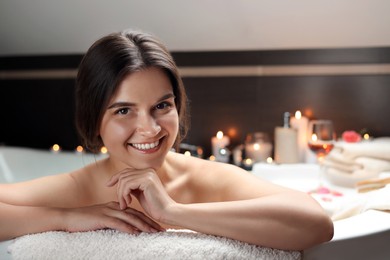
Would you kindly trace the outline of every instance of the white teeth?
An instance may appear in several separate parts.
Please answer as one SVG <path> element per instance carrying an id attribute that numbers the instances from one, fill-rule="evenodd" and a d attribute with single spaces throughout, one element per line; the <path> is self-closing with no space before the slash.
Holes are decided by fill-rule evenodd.
<path id="1" fill-rule="evenodd" d="M 137 144 L 136 143 L 130 144 L 134 147 L 140 150 L 145 150 L 152 149 L 159 145 L 159 140 L 153 143 L 149 143 Z"/>

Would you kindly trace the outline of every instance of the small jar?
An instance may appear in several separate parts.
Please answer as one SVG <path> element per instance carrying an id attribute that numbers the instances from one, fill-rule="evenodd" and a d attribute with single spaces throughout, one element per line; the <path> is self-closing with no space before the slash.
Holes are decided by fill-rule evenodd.
<path id="1" fill-rule="evenodd" d="M 247 134 L 245 142 L 245 157 L 251 159 L 253 163 L 262 162 L 266 162 L 267 158 L 271 157 L 272 153 L 273 146 L 271 142 L 268 134 L 264 132 L 255 132 Z"/>

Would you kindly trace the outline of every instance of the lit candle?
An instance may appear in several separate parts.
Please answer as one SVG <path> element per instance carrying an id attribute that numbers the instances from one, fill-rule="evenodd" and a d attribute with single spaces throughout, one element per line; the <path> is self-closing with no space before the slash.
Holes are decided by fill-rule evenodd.
<path id="1" fill-rule="evenodd" d="M 273 162 L 273 161 L 272 157 L 268 157 L 266 161 L 268 162 L 266 163 L 272 164 Z"/>
<path id="2" fill-rule="evenodd" d="M 245 149 L 246 155 L 247 158 L 251 158 L 253 162 L 259 162 L 266 161 L 267 158 L 270 157 L 272 150 L 272 144 L 267 142 L 257 143 L 249 143 L 245 145 Z"/>
<path id="3" fill-rule="evenodd" d="M 251 158 L 246 158 L 243 162 L 244 167 L 248 167 L 248 168 L 253 166 L 253 162 Z"/>
<path id="4" fill-rule="evenodd" d="M 230 139 L 229 137 L 224 135 L 222 131 L 218 131 L 216 136 L 211 138 L 213 139 L 211 140 L 212 144 L 212 153 L 215 158 L 216 161 L 223 162 L 228 162 L 229 160 L 229 154 L 226 149 L 226 146 L 230 144 Z"/>
<path id="5" fill-rule="evenodd" d="M 291 121 L 291 127 L 297 130 L 297 138 L 299 154 L 299 161 L 301 162 L 305 162 L 306 160 L 306 154 L 308 150 L 307 130 L 308 126 L 308 118 L 304 116 L 303 117 L 301 113 L 298 109 L 295 114 L 295 117 L 292 117 L 290 123 Z"/>

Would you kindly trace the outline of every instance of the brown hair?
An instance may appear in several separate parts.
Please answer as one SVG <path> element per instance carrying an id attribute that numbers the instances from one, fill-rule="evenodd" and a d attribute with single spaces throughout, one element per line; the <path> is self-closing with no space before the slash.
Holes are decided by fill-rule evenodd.
<path id="1" fill-rule="evenodd" d="M 175 101 L 179 116 L 179 131 L 175 143 L 176 148 L 186 135 L 188 129 L 187 106 L 187 98 L 182 80 L 179 75 L 177 67 L 171 55 L 164 45 L 155 37 L 149 34 L 138 31 L 126 30 L 121 32 L 110 34 L 98 40 L 90 47 L 80 63 L 76 81 L 76 126 L 82 142 L 87 149 L 92 152 L 98 152 L 103 143 L 98 133 L 102 118 L 109 101 L 116 91 L 120 83 L 128 74 L 151 67 L 161 68 L 167 75 L 170 79 L 175 97 Z"/>

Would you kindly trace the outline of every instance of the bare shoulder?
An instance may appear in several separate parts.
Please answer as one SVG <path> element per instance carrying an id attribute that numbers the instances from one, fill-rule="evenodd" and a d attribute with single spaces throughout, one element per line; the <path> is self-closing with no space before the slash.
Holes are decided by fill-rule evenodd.
<path id="1" fill-rule="evenodd" d="M 181 154 L 175 154 L 170 156 L 181 171 L 186 173 L 189 177 L 192 187 L 203 194 L 207 194 L 215 200 L 222 201 L 248 199 L 255 198 L 285 191 L 285 188 L 278 186 L 260 178 L 237 166 L 231 164 L 215 162 L 198 158 L 185 156 Z"/>
<path id="2" fill-rule="evenodd" d="M 27 181 L 7 184 L 0 184 L 0 201 L 14 205 L 37 206 L 69 207 L 75 206 L 75 203 L 82 203 L 84 195 L 83 187 L 81 187 L 82 183 L 86 181 L 85 176 L 88 176 L 87 171 L 88 173 L 89 166 L 71 172 L 52 175 L 38 178 Z"/>

